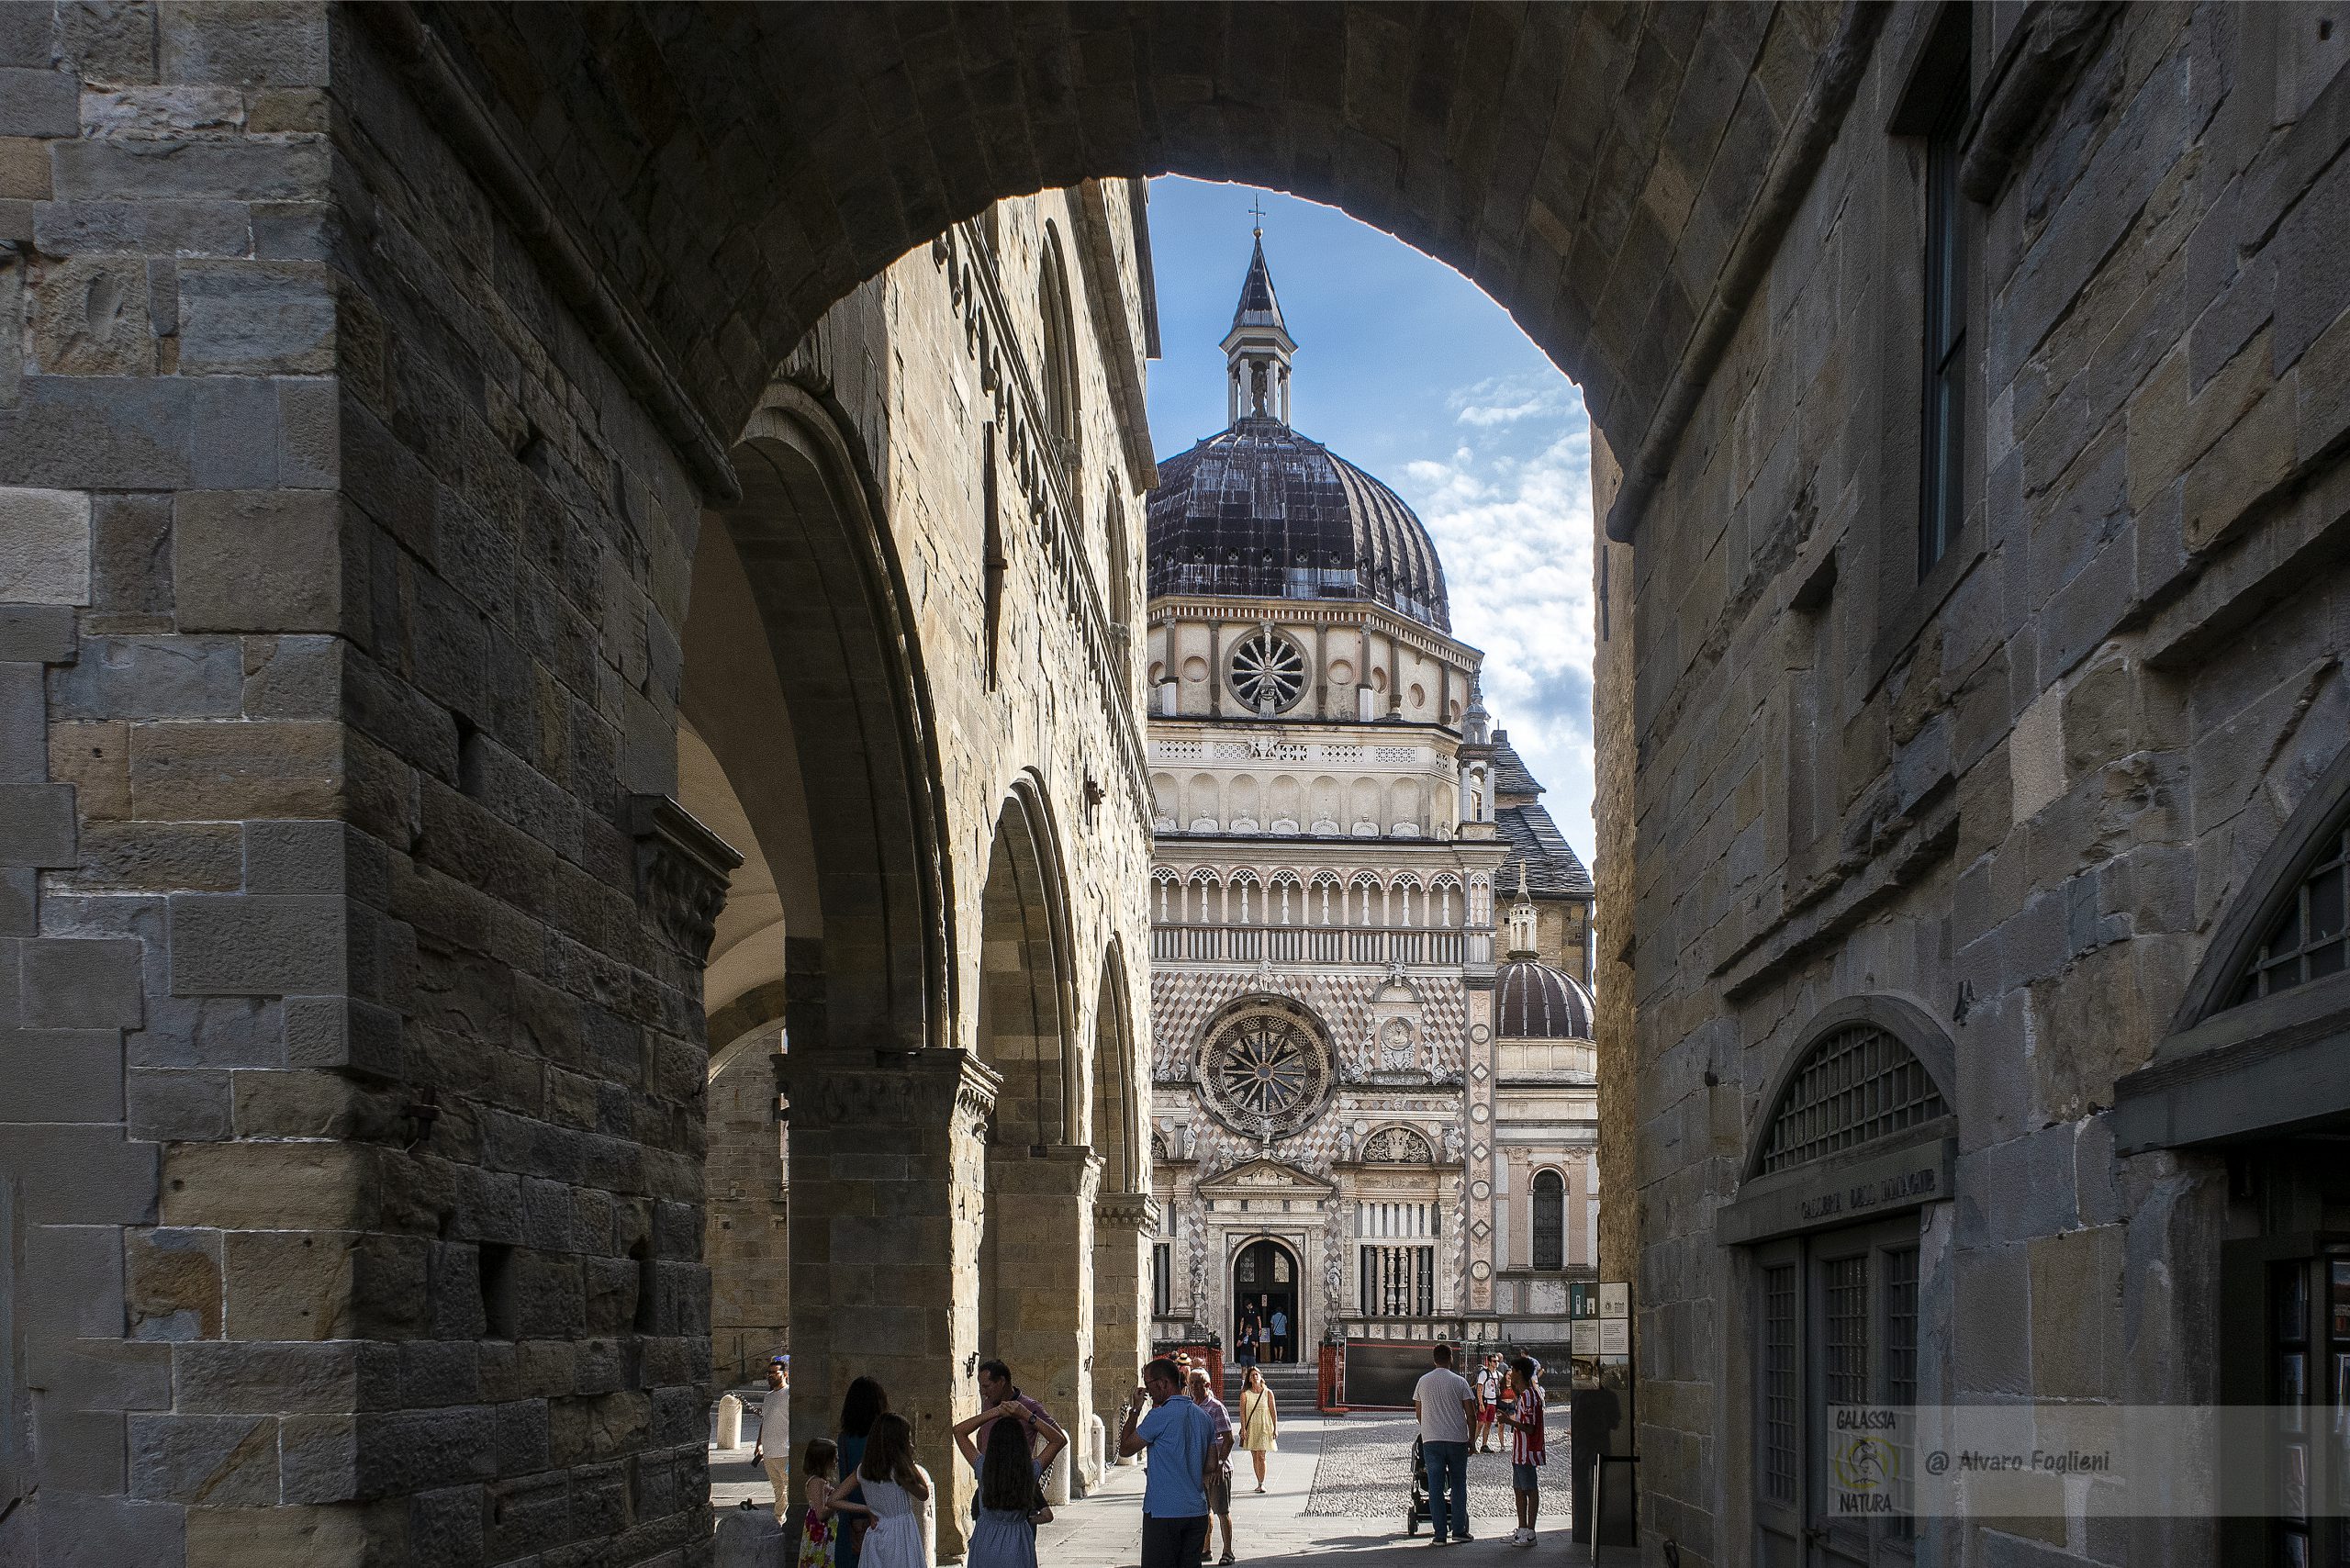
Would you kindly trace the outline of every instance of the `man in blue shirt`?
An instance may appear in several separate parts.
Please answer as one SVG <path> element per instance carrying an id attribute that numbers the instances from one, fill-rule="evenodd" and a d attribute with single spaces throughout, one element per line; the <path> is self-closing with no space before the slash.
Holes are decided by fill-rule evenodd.
<path id="1" fill-rule="evenodd" d="M 1183 1373 L 1173 1361 L 1162 1358 L 1151 1361 L 1125 1412 L 1119 1438 L 1119 1454 L 1126 1458 L 1149 1450 L 1141 1550 L 1142 1568 L 1201 1568 L 1209 1529 L 1206 1485 L 1215 1443 L 1212 1416 L 1191 1399 L 1182 1397 Z"/>

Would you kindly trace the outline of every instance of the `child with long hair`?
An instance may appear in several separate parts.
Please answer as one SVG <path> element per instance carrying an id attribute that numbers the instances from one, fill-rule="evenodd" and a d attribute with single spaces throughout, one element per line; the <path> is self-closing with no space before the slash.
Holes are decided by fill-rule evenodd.
<path id="1" fill-rule="evenodd" d="M 802 1456 L 806 1506 L 798 1556 L 799 1568 L 836 1568 L 836 1547 L 842 1515 L 869 1516 L 869 1509 L 861 1505 L 843 1500 L 837 1480 L 838 1447 L 832 1440 L 820 1438 L 810 1440 Z"/>
<path id="2" fill-rule="evenodd" d="M 862 1568 L 928 1568 L 921 1511 L 929 1495 L 928 1485 L 915 1464 L 912 1426 L 901 1416 L 886 1413 L 874 1417 L 860 1462 L 841 1491 L 855 1494 L 871 1512 L 873 1523 L 864 1535 L 858 1550 Z"/>
<path id="3" fill-rule="evenodd" d="M 1039 1519 L 1051 1518 L 1044 1508 L 1033 1449 L 1034 1432 L 1030 1412 L 1016 1401 L 1008 1401 L 968 1417 L 952 1429 L 959 1450 L 979 1476 L 978 1515 L 968 1547 L 966 1568 L 1036 1568 L 1035 1532 Z M 984 1452 L 976 1444 L 974 1433 L 984 1427 L 988 1432 Z"/>

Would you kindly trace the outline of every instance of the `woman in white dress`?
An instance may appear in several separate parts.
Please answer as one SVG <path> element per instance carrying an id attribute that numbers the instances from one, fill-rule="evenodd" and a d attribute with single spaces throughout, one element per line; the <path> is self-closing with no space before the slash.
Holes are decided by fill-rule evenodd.
<path id="1" fill-rule="evenodd" d="M 928 1499 L 928 1486 L 915 1464 L 912 1428 L 903 1417 L 885 1413 L 874 1420 L 862 1459 L 837 1495 L 859 1498 L 873 1514 L 873 1522 L 864 1535 L 858 1552 L 860 1568 L 928 1568 L 923 1525 L 923 1507 Z"/>

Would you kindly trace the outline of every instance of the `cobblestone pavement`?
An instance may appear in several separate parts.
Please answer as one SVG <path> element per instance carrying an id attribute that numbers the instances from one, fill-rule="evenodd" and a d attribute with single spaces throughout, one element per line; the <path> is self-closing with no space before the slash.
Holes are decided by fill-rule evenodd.
<path id="1" fill-rule="evenodd" d="M 1409 1497 L 1410 1450 L 1416 1423 L 1405 1416 L 1357 1416 L 1327 1424 L 1304 1513 L 1318 1516 L 1403 1519 Z M 1508 1529 L 1516 1518 L 1507 1456 L 1500 1452 L 1470 1455 L 1470 1508 L 1473 1529 Z"/>

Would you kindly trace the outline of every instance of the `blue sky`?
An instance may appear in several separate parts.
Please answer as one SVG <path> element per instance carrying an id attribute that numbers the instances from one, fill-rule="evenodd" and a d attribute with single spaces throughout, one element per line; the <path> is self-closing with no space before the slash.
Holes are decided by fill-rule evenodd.
<path id="1" fill-rule="evenodd" d="M 1297 349 L 1292 409 L 1294 426 L 1392 485 L 1428 526 L 1445 563 L 1454 634 L 1483 650 L 1486 705 L 1548 790 L 1543 800 L 1563 834 L 1588 863 L 1594 844 L 1591 681 L 1595 626 L 1588 427 L 1581 394 L 1488 296 L 1442 263 L 1334 209 L 1271 192 L 1169 176 L 1151 182 L 1150 224 L 1164 357 L 1151 367 L 1147 407 L 1157 451 L 1165 457 L 1225 427 L 1222 341 L 1249 256 L 1252 204 L 1262 196 L 1267 261 Z"/>

